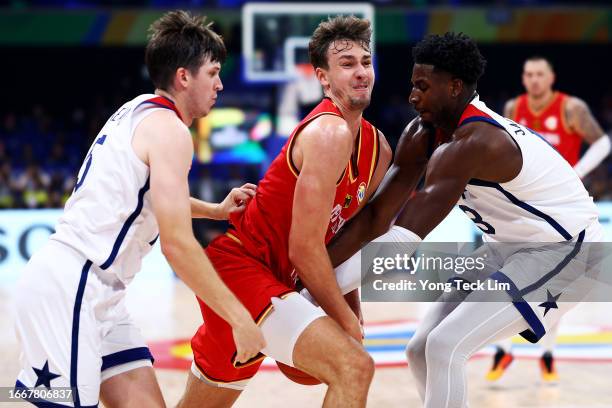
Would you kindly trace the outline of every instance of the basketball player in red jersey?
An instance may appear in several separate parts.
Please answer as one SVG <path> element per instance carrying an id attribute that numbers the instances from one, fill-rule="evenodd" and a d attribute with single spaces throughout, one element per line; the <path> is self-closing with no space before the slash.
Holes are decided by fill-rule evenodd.
<path id="1" fill-rule="evenodd" d="M 505 116 L 541 134 L 574 168 L 582 179 L 606 158 L 610 151 L 610 141 L 591 113 L 586 103 L 581 99 L 553 90 L 555 75 L 551 63 L 543 57 L 533 57 L 526 60 L 522 78 L 526 93 L 508 101 L 505 106 L 504 111 Z M 584 140 L 590 145 L 584 155 L 580 157 L 581 144 Z"/>
<path id="2" fill-rule="evenodd" d="M 586 103 L 581 99 L 553 90 L 555 75 L 552 65 L 546 58 L 537 56 L 525 60 L 522 78 L 526 93 L 507 101 L 503 115 L 541 134 L 569 163 L 582 179 L 605 159 L 610 152 L 610 140 L 592 115 Z M 542 380 L 548 383 L 555 382 L 559 379 L 554 364 L 553 351 L 557 334 L 558 324 L 540 341 L 543 351 L 540 361 Z M 511 339 L 497 345 L 492 366 L 486 377 L 489 381 L 495 381 L 500 378 L 513 360 L 511 350 Z M 580 158 L 581 145 L 584 140 L 590 145 L 584 155 Z"/>
<path id="3" fill-rule="evenodd" d="M 194 361 L 180 407 L 210 406 L 223 407 L 232 405 L 260 365 L 265 355 L 310 374 L 329 385 L 323 406 L 364 407 L 374 368 L 373 361 L 361 344 L 361 329 L 358 319 L 345 300 L 337 283 L 326 245 L 348 219 L 363 207 L 382 179 L 390 163 L 391 151 L 383 135 L 362 117 L 362 111 L 369 105 L 374 78 L 370 48 L 371 27 L 369 21 L 353 17 L 339 16 L 320 23 L 309 43 L 310 60 L 326 97 L 297 127 L 260 182 L 256 194 L 241 216 L 232 217 L 229 232 L 210 243 L 207 253 L 222 279 L 247 308 L 260 326 L 267 344 L 260 355 L 244 363 L 236 362 L 230 327 L 200 300 L 204 323 L 192 339 Z M 294 290 L 298 277 L 322 309 L 316 307 Z"/>

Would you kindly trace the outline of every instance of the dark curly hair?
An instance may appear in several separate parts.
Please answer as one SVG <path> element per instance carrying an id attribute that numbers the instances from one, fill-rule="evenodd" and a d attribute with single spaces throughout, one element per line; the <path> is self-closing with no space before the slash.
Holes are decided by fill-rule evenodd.
<path id="1" fill-rule="evenodd" d="M 428 35 L 421 41 L 414 46 L 412 51 L 414 63 L 432 65 L 436 68 L 444 71 L 462 80 L 469 85 L 475 85 L 484 72 L 486 61 L 480 52 L 475 42 L 469 37 L 462 33 L 447 32 L 443 35 Z"/>
<path id="2" fill-rule="evenodd" d="M 334 17 L 330 17 L 326 20 L 320 23 L 313 34 L 309 43 L 309 55 L 311 64 L 316 68 L 320 67 L 328 70 L 327 52 L 331 44 L 336 41 L 343 40 L 354 41 L 366 50 L 370 51 L 370 44 L 372 31 L 370 22 L 368 20 L 359 18 L 353 15 L 347 16 L 343 15 L 339 15 Z M 345 44 L 338 44 L 335 49 L 335 52 L 343 51 L 349 45 Z"/>
<path id="3" fill-rule="evenodd" d="M 151 79 L 156 88 L 166 90 L 172 86 L 172 79 L 177 69 L 182 67 L 187 69 L 194 74 L 207 59 L 213 62 L 223 63 L 226 57 L 226 49 L 221 37 L 211 29 L 212 22 L 207 23 L 205 16 L 195 16 L 188 12 L 179 10 L 166 13 L 149 27 L 149 40 L 145 52 L 145 62 Z"/>

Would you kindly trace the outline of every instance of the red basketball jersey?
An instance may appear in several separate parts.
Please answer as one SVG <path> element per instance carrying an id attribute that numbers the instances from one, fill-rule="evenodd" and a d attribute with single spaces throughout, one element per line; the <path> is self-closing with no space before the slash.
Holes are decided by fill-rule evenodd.
<path id="1" fill-rule="evenodd" d="M 582 139 L 580 135 L 570 129 L 566 123 L 564 109 L 569 95 L 559 92 L 555 92 L 550 103 L 538 112 L 533 111 L 528 105 L 527 94 L 519 95 L 514 111 L 513 120 L 541 134 L 573 167 L 579 160 Z"/>
<path id="2" fill-rule="evenodd" d="M 289 232 L 291 227 L 294 192 L 299 172 L 292 161 L 292 147 L 301 130 L 314 119 L 322 115 L 334 115 L 342 117 L 341 112 L 329 98 L 324 98 L 321 102 L 294 130 L 280 153 L 272 163 L 258 186 L 256 195 L 243 212 L 231 216 L 230 221 L 232 226 L 228 232 L 229 236 L 234 238 L 242 244 L 249 255 L 254 257 L 269 267 L 280 281 L 290 287 L 294 287 L 296 276 L 288 255 Z M 353 216 L 363 201 L 377 162 L 379 153 L 378 131 L 367 121 L 362 118 L 354 152 L 337 184 L 335 197 L 325 240 L 326 245 L 349 218 Z"/>

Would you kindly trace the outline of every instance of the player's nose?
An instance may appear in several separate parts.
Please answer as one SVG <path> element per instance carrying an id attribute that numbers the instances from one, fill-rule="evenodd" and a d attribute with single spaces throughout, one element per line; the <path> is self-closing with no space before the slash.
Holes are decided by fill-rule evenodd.
<path id="1" fill-rule="evenodd" d="M 410 93 L 409 98 L 409 103 L 410 103 L 414 105 L 418 102 L 418 98 L 415 91 L 414 92 L 414 88 L 413 88 Z"/>

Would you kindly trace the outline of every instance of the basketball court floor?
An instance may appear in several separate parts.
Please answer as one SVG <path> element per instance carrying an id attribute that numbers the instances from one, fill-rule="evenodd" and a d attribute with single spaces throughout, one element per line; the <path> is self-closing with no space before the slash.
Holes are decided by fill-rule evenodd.
<path id="1" fill-rule="evenodd" d="M 470 407 L 482 408 L 541 407 L 569 408 L 582 407 L 612 407 L 612 315 L 609 304 L 581 304 L 562 320 L 557 356 L 557 369 L 561 378 L 557 385 L 544 385 L 539 382 L 538 348 L 514 338 L 514 351 L 517 358 L 501 381 L 492 385 L 483 379 L 491 361 L 492 347 L 482 350 L 468 364 Z M 199 310 L 194 297 L 184 285 L 171 277 L 163 279 L 145 279 L 147 270 L 143 270 L 128 290 L 128 307 L 143 333 L 156 359 L 156 369 L 163 393 L 169 406 L 175 406 L 183 391 L 191 356 L 189 339 L 201 322 Z M 365 303 L 363 307 L 366 324 L 366 345 L 376 361 L 376 372 L 369 396 L 368 407 L 417 407 L 421 405 L 412 376 L 404 361 L 404 347 L 429 304 L 399 303 Z M 321 406 L 326 386 L 301 386 L 286 379 L 275 367 L 273 362 L 266 361 L 260 371 L 253 379 L 235 406 L 243 408 L 260 407 L 286 407 L 289 403 L 292 408 Z M 0 386 L 13 386 L 19 368 L 18 361 L 19 349 L 13 329 L 11 300 L 12 286 L 0 286 Z M 0 406 L 27 406 L 20 403 L 0 403 Z"/>

